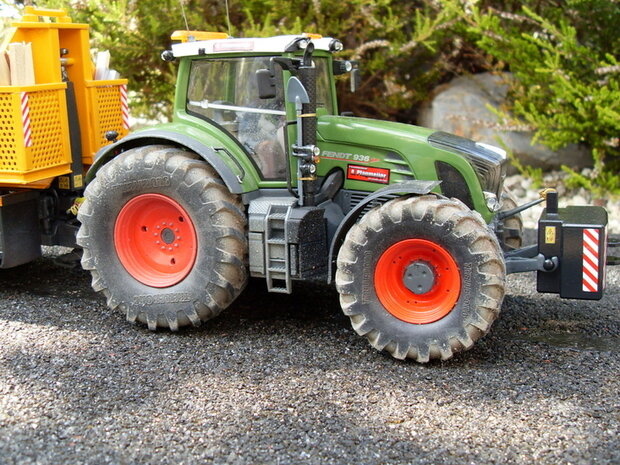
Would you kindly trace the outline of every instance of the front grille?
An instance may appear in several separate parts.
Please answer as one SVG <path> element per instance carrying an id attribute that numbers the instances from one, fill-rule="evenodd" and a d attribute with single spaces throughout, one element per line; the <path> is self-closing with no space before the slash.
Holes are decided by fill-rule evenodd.
<path id="1" fill-rule="evenodd" d="M 435 147 L 455 153 L 467 159 L 474 169 L 480 181 L 483 190 L 489 192 L 496 194 L 499 198 L 501 188 L 506 169 L 507 159 L 501 155 L 471 140 L 451 134 L 443 132 L 437 132 L 428 137 L 429 143 Z"/>
<path id="2" fill-rule="evenodd" d="M 442 182 L 440 187 L 443 194 L 444 195 L 449 198 L 456 198 L 460 200 L 472 210 L 474 207 L 472 197 L 464 178 L 458 170 L 448 163 L 437 161 L 435 164 L 438 175 L 438 177 Z"/>

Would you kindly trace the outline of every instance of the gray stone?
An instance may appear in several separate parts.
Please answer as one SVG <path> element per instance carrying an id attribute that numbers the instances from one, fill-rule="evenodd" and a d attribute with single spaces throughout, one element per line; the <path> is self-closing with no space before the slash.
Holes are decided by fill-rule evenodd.
<path id="1" fill-rule="evenodd" d="M 422 106 L 418 119 L 418 125 L 452 133 L 481 142 L 507 147 L 522 163 L 547 170 L 556 169 L 564 164 L 577 169 L 592 165 L 591 151 L 584 146 L 573 144 L 555 152 L 540 144 L 532 144 L 533 133 L 523 128 L 514 128 L 502 126 L 497 115 L 490 110 L 489 106 L 496 109 L 504 108 L 511 75 L 507 73 L 497 74 L 483 73 L 474 75 L 458 77 L 450 82 L 437 88 L 431 101 Z"/>

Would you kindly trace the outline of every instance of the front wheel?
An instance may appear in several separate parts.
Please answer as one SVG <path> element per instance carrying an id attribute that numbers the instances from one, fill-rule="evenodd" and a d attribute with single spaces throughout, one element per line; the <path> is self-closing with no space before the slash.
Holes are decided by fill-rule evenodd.
<path id="1" fill-rule="evenodd" d="M 344 313 L 349 316 L 356 332 L 366 337 L 377 350 L 385 350 L 398 359 L 411 358 L 419 362 L 427 362 L 432 359 L 447 359 L 457 352 L 471 348 L 476 340 L 486 334 L 499 313 L 504 294 L 505 267 L 498 241 L 479 215 L 458 201 L 427 195 L 393 200 L 369 212 L 348 233 L 338 255 L 336 283 Z"/>
<path id="2" fill-rule="evenodd" d="M 93 288 L 106 296 L 109 308 L 123 311 L 129 321 L 144 323 L 152 330 L 162 327 L 174 330 L 190 324 L 197 325 L 217 315 L 235 299 L 246 284 L 245 258 L 247 254 L 247 243 L 244 232 L 246 223 L 242 204 L 229 191 L 210 166 L 190 152 L 167 146 L 146 146 L 128 150 L 104 166 L 86 190 L 85 201 L 78 212 L 81 225 L 78 235 L 78 244 L 84 248 L 82 267 L 91 271 Z"/>
<path id="3" fill-rule="evenodd" d="M 498 239 L 504 251 L 508 251 L 517 249 L 521 247 L 523 243 L 524 227 L 521 214 L 517 214 L 502 220 L 501 229 L 498 235 Z M 504 187 L 501 194 L 501 199 L 502 205 L 500 212 L 511 210 L 517 207 L 518 205 L 516 198 L 506 187 Z"/>

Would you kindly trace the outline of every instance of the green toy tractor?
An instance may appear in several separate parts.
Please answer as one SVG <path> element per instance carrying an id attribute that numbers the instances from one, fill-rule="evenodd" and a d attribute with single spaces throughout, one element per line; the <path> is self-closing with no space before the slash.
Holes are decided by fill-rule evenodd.
<path id="1" fill-rule="evenodd" d="M 507 157 L 501 149 L 445 133 L 409 125 L 338 115 L 334 75 L 350 73 L 355 84 L 356 64 L 332 58 L 343 46 L 338 40 L 311 35 L 231 39 L 223 34 L 183 31 L 172 36 L 179 40 L 161 58 L 179 63 L 173 122 L 130 134 L 99 151 L 86 179 L 88 185 L 78 217 L 81 224 L 77 240 L 83 248 L 82 266 L 92 273 L 92 286 L 107 298 L 108 307 L 122 311 L 130 322 L 145 323 L 150 330 L 197 325 L 218 315 L 242 292 L 250 276 L 264 278 L 269 292 L 292 293 L 292 282 L 308 280 L 335 283 L 342 308 L 357 333 L 366 337 L 376 349 L 421 362 L 449 358 L 471 346 L 489 330 L 501 310 L 507 272 L 538 271 L 538 291 L 559 293 L 562 297 L 598 299 L 603 295 L 607 215 L 601 207 L 557 208 L 557 193 L 547 193 L 547 208 L 540 219 L 538 244 L 522 248 L 522 224 L 518 213 L 542 200 L 518 207 L 503 187 Z M 589 273 L 583 272 L 586 245 L 591 248 Z"/>

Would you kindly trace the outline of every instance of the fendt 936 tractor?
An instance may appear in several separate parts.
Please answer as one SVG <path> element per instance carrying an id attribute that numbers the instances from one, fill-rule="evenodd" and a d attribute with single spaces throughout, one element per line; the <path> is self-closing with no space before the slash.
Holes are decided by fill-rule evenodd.
<path id="1" fill-rule="evenodd" d="M 401 359 L 410 358 L 420 362 L 447 358 L 470 347 L 489 330 L 501 309 L 507 272 L 538 271 L 538 290 L 568 298 L 601 299 L 605 283 L 607 211 L 599 207 L 558 208 L 556 192 L 546 192 L 547 207 L 540 218 L 537 244 L 522 248 L 522 224 L 518 213 L 542 200 L 518 207 L 503 187 L 507 159 L 503 150 L 442 132 L 402 124 L 338 115 L 334 76 L 357 71 L 356 64 L 332 58 L 343 46 L 338 40 L 311 34 L 258 38 L 233 38 L 221 33 L 178 31 L 172 37 L 176 43 L 161 57 L 179 64 L 173 121 L 121 137 L 112 130 L 106 136 L 112 143 L 100 149 L 86 175 L 85 199 L 79 209 L 77 242 L 83 249 L 82 266 L 92 273 L 92 286 L 106 297 L 108 306 L 124 313 L 129 321 L 142 323 L 152 330 L 197 325 L 219 314 L 241 293 L 250 277 L 263 278 L 269 292 L 292 293 L 293 281 L 320 281 L 336 284 L 343 312 L 350 317 L 353 328 L 376 348 Z"/>
<path id="2" fill-rule="evenodd" d="M 100 151 L 87 177 L 86 200 L 80 209 L 78 243 L 84 248 L 82 266 L 93 273 L 93 287 L 106 296 L 109 307 L 121 310 L 130 321 L 174 330 L 215 317 L 241 293 L 249 276 L 263 278 L 270 292 L 291 293 L 293 280 L 335 281 L 343 311 L 350 317 L 353 328 L 379 350 L 421 362 L 450 358 L 454 353 L 471 347 L 489 328 L 498 315 L 505 292 L 505 273 L 538 270 L 538 290 L 570 298 L 601 299 L 604 286 L 607 213 L 600 206 L 558 209 L 556 192 L 546 193 L 547 207 L 540 220 L 538 245 L 521 248 L 522 225 L 515 202 L 503 189 L 506 161 L 503 150 L 445 133 L 408 125 L 338 115 L 334 76 L 355 70 L 354 64 L 331 57 L 343 47 L 338 40 L 311 35 L 235 39 L 219 33 L 184 31 L 173 34 L 177 42 L 161 58 L 179 63 L 173 122 L 132 134 Z"/>

